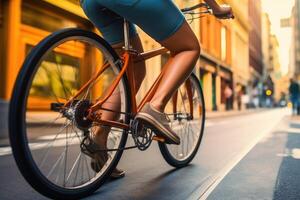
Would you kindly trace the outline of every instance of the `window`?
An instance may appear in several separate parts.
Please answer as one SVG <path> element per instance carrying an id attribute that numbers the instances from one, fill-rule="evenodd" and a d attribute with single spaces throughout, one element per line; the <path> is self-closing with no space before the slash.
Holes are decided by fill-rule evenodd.
<path id="1" fill-rule="evenodd" d="M 249 55 L 247 46 L 247 42 L 245 40 L 244 41 L 240 35 L 236 34 L 236 44 L 235 48 L 238 49 L 237 56 L 238 54 L 238 56 L 235 61 L 238 68 L 241 74 L 246 75 L 247 75 L 247 72 L 249 64 Z"/>
<path id="2" fill-rule="evenodd" d="M 204 17 L 200 19 L 200 41 L 203 49 L 207 50 L 208 48 L 209 36 L 208 38 L 209 24 L 208 17 Z"/>
<path id="3" fill-rule="evenodd" d="M 227 44 L 226 29 L 227 28 L 223 27 L 221 29 L 221 60 L 224 61 L 226 60 Z"/>

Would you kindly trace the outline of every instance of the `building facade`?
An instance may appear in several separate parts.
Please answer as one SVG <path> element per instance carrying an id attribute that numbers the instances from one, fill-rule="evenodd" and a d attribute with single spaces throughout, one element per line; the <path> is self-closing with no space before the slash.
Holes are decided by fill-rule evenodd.
<path id="1" fill-rule="evenodd" d="M 249 31 L 251 30 L 251 26 L 249 24 L 248 4 L 248 0 L 233 0 L 228 2 L 233 8 L 235 15 L 235 20 L 231 21 L 232 31 L 232 64 L 233 76 L 234 86 L 235 100 L 234 107 L 237 108 L 238 104 L 237 98 L 241 98 L 237 95 L 247 95 L 247 87 L 250 80 L 249 56 Z"/>
<path id="2" fill-rule="evenodd" d="M 274 75 L 273 77 L 274 69 L 274 62 L 278 61 L 277 55 L 278 57 L 277 47 L 279 47 L 275 45 L 279 43 L 274 43 L 274 38 L 272 41 L 271 27 L 271 23 L 269 17 L 267 13 L 263 13 L 262 16 L 262 41 L 263 63 L 263 79 L 262 77 L 263 83 L 261 101 L 261 105 L 264 107 L 268 106 L 273 98 L 273 94 L 269 96 L 267 95 L 268 91 L 273 91 L 271 92 L 274 93 L 274 79 L 273 81 Z M 274 60 L 274 56 L 276 57 Z"/>
<path id="3" fill-rule="evenodd" d="M 262 16 L 262 43 L 263 61 L 263 76 L 265 80 L 269 74 L 274 71 L 274 66 L 272 65 L 271 48 L 271 23 L 269 17 L 267 13 L 263 13 Z"/>
<path id="4" fill-rule="evenodd" d="M 262 11 L 261 6 L 261 1 L 259 0 L 249 0 L 249 20 L 251 28 L 249 35 L 249 39 L 251 42 L 249 45 L 249 59 L 251 70 L 253 74 L 252 75 L 256 78 L 260 78 L 263 72 L 262 57 L 263 59 L 262 52 L 262 32 L 261 15 Z"/>
<path id="5" fill-rule="evenodd" d="M 253 107 L 257 107 L 261 105 L 261 100 L 263 84 L 263 66 L 262 43 L 262 26 L 261 17 L 262 11 L 261 4 L 261 0 L 249 0 L 249 20 L 251 28 L 249 35 L 249 41 L 251 41 L 249 44 L 249 54 L 250 76 L 250 80 L 248 85 L 249 101 L 248 106 Z"/>
<path id="6" fill-rule="evenodd" d="M 203 86 L 205 96 L 206 106 L 208 110 L 225 110 L 226 98 L 224 92 L 227 84 L 232 90 L 234 86 L 233 82 L 232 59 L 232 25 L 231 21 L 221 20 L 216 19 L 214 16 L 207 16 L 200 19 L 200 32 L 199 30 L 200 37 L 200 42 L 202 51 L 200 61 L 200 69 L 198 69 Z M 230 100 L 231 108 L 233 103 L 233 95 Z M 222 3 L 228 3 L 227 1 L 219 2 Z"/>
<path id="7" fill-rule="evenodd" d="M 3 39 L 0 45 L 4 47 L 0 49 L 1 61 L 1 71 L 0 78 L 1 82 L 0 93 L 0 98 L 9 101 L 14 83 L 19 70 L 29 50 L 44 38 L 52 32 L 63 28 L 72 27 L 76 27 L 93 30 L 93 26 L 86 18 L 77 1 L 72 0 L 62 0 L 58 1 L 52 0 L 1 0 L 1 31 L 0 33 Z M 68 49 L 65 49 L 65 55 L 67 56 Z"/>
<path id="8" fill-rule="evenodd" d="M 300 79 L 300 0 L 295 0 L 295 4 L 293 8 L 291 17 L 290 21 L 290 25 L 292 28 L 292 44 L 290 52 L 291 58 L 290 56 L 290 60 L 289 73 L 291 77 L 297 77 L 299 81 Z"/>
<path id="9" fill-rule="evenodd" d="M 270 57 L 272 69 L 271 75 L 273 82 L 274 87 L 273 88 L 273 97 L 275 102 L 279 100 L 281 96 L 281 92 L 287 89 L 285 86 L 285 84 L 282 84 L 282 77 L 281 66 L 279 58 L 279 43 L 277 38 L 275 35 L 271 35 L 270 42 L 270 51 L 271 57 Z"/>
<path id="10" fill-rule="evenodd" d="M 52 32 L 63 28 L 72 27 L 77 27 L 89 30 L 93 30 L 94 29 L 91 23 L 86 19 L 82 9 L 78 6 L 78 1 L 74 0 L 1 0 L 0 3 L 0 65 L 0 110 L 1 114 L 0 119 L 1 122 L 0 127 L 0 137 L 7 137 L 7 124 L 8 106 L 14 83 L 20 68 L 26 56 L 33 47 Z M 70 49 L 66 48 L 60 52 L 62 57 L 78 60 L 80 59 L 80 53 L 70 56 Z M 42 104 L 39 102 L 35 102 L 35 109 Z"/>

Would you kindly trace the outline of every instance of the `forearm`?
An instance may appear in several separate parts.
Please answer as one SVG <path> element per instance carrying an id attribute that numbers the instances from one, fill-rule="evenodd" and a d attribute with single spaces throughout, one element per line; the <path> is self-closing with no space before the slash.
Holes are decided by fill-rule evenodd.
<path id="1" fill-rule="evenodd" d="M 220 6 L 218 4 L 215 0 L 204 0 L 212 9 L 214 11 L 219 11 L 220 10 Z"/>

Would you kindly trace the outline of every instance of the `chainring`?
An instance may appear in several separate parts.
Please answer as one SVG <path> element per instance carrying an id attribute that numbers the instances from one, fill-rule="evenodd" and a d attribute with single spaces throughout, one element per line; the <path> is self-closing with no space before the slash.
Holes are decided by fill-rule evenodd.
<path id="1" fill-rule="evenodd" d="M 131 125 L 131 131 L 133 139 L 135 143 L 135 144 L 139 150 L 143 151 L 147 150 L 150 146 L 152 142 L 153 138 L 153 131 L 138 120 L 134 119 Z"/>

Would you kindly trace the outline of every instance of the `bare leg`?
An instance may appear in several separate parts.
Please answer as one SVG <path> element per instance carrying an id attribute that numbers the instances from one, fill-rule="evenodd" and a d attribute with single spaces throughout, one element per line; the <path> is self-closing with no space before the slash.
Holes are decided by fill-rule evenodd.
<path id="1" fill-rule="evenodd" d="M 199 43 L 195 35 L 188 24 L 185 22 L 179 29 L 176 33 L 160 43 L 165 47 L 171 51 L 171 57 L 165 66 L 165 74 L 162 78 L 157 90 L 150 103 L 151 103 L 153 107 L 162 112 L 163 112 L 167 103 L 174 93 L 178 88 L 188 77 L 192 71 L 199 57 L 200 53 L 200 48 Z"/>
<path id="2" fill-rule="evenodd" d="M 97 127 L 94 133 L 93 138 L 95 142 L 102 146 L 106 146 L 107 140 L 108 135 L 110 131 L 110 127 Z M 138 62 L 140 63 L 135 63 L 134 68 L 134 75 L 136 82 L 136 87 L 137 91 L 138 91 L 144 78 L 146 73 L 145 62 Z M 107 101 L 107 102 L 103 104 L 103 107 L 106 108 L 113 110 L 120 110 L 121 101 L 119 92 L 117 89 L 113 94 Z M 137 36 L 131 39 L 131 43 L 134 49 L 138 51 L 139 52 L 143 52 L 143 49 L 142 44 L 138 35 Z M 111 120 L 117 120 L 119 117 L 119 115 L 115 113 L 105 111 L 101 111 L 102 113 L 102 119 Z M 113 47 L 120 56 L 123 52 L 122 48 L 124 45 L 124 43 L 118 43 L 120 44 L 113 45 Z"/>

